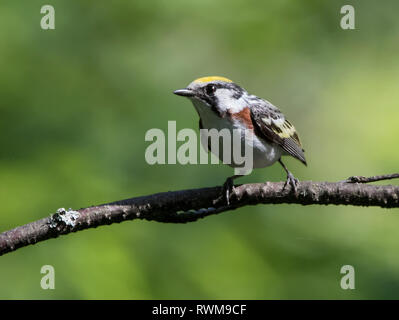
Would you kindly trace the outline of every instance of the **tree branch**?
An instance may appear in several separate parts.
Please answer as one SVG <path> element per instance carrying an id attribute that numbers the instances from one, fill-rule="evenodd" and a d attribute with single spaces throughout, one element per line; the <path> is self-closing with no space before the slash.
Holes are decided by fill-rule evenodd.
<path id="1" fill-rule="evenodd" d="M 226 206 L 225 201 L 221 195 L 222 187 L 216 187 L 168 192 L 133 198 L 81 209 L 76 211 L 72 210 L 59 209 L 49 217 L 24 225 L 0 234 L 0 255 L 10 252 L 22 247 L 62 235 L 86 229 L 128 220 L 141 219 L 170 223 L 183 223 L 192 222 L 207 216 L 239 208 L 248 205 L 289 203 L 307 205 L 317 204 L 322 205 L 331 205 L 376 206 L 386 208 L 399 208 L 399 186 L 389 185 L 368 185 L 363 183 L 389 179 L 398 178 L 399 174 L 377 176 L 368 178 L 362 177 L 352 177 L 347 180 L 333 183 L 329 182 L 322 182 L 302 181 L 298 185 L 296 194 L 289 186 L 283 190 L 284 182 L 268 182 L 264 184 L 249 184 L 236 186 L 231 198 L 230 206 Z"/>
<path id="2" fill-rule="evenodd" d="M 370 177 L 358 176 L 352 176 L 350 177 L 346 180 L 343 182 L 354 183 L 367 183 L 379 181 L 392 179 L 399 178 L 399 173 L 395 173 L 397 174 L 391 174 L 374 176 Z"/>

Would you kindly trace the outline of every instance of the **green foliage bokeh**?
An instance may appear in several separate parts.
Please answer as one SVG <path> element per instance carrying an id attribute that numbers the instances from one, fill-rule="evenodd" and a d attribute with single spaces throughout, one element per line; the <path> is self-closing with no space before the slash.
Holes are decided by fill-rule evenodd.
<path id="1" fill-rule="evenodd" d="M 189 101 L 173 95 L 171 91 L 183 87 L 199 76 L 222 75 L 232 79 L 249 91 L 275 103 L 297 127 L 304 145 L 309 166 L 305 167 L 292 158 L 285 161 L 297 179 L 339 181 L 351 175 L 374 175 L 398 171 L 399 103 L 399 26 L 397 1 L 350 1 L 356 11 L 356 30 L 342 30 L 340 9 L 347 1 L 243 1 L 234 0 L 212 1 L 79 1 L 20 1 L 2 0 L 0 8 L 0 232 L 48 215 L 60 207 L 77 208 L 163 191 L 219 185 L 233 172 L 230 167 L 211 165 L 148 165 L 143 156 L 148 143 L 144 141 L 145 132 L 152 128 L 167 129 L 167 120 L 176 120 L 178 129 L 198 127 L 198 117 Z M 397 210 L 335 206 L 270 205 L 244 208 L 185 225 L 162 224 L 154 222 L 134 221 L 89 230 L 43 242 L 0 257 L 0 299 L 222 299 L 298 299 L 311 298 L 328 299 L 397 298 L 399 291 L 399 216 Z M 277 165 L 253 173 L 239 182 L 279 181 L 286 178 L 282 168 Z M 53 5 L 56 12 L 56 29 L 45 31 L 40 28 L 40 7 L 45 4 Z M 47 263 L 56 267 L 55 290 L 41 290 L 40 285 L 40 268 Z M 356 290 L 340 289 L 340 268 L 348 263 L 356 269 Z"/>

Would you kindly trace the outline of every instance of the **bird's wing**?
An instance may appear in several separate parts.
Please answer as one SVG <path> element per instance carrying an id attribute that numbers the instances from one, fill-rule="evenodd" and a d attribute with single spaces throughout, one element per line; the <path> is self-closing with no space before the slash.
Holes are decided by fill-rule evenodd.
<path id="1" fill-rule="evenodd" d="M 256 104 L 252 104 L 251 111 L 251 116 L 254 127 L 258 135 L 259 135 L 268 141 L 275 143 L 281 147 L 286 152 L 290 155 L 296 158 L 306 165 L 306 161 L 299 137 L 294 127 L 274 105 L 264 100 L 259 101 L 259 99 Z"/>

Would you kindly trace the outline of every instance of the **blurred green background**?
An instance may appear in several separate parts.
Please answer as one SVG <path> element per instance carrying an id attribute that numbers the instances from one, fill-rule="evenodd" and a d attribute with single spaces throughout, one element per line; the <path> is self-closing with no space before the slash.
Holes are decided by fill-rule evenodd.
<path id="1" fill-rule="evenodd" d="M 27 1 L 1 0 L 0 9 L 0 230 L 4 231 L 48 215 L 60 207 L 77 208 L 163 191 L 221 185 L 233 169 L 219 165 L 147 165 L 143 155 L 149 143 L 144 141 L 145 132 L 152 128 L 167 129 L 167 120 L 176 120 L 178 130 L 186 127 L 198 130 L 198 116 L 189 101 L 173 95 L 172 91 L 201 76 L 220 75 L 230 78 L 247 89 L 279 106 L 300 132 L 309 165 L 307 169 L 294 159 L 287 159 L 286 164 L 298 179 L 337 181 L 352 175 L 372 175 L 398 172 L 399 102 L 399 38 L 398 1 L 311 1 L 277 0 L 260 2 L 239 0 L 165 1 Z M 45 299 L 281 299 L 364 299 L 399 298 L 399 211 L 392 210 L 338 206 L 260 205 L 241 209 L 184 225 L 139 221 L 127 222 L 76 233 L 17 250 L 0 258 L 0 298 Z M 283 168 L 276 165 L 255 172 L 238 183 L 285 180 Z M 45 31 L 40 28 L 40 7 L 45 4 L 53 5 L 56 12 L 56 30 Z M 356 274 L 356 290 L 340 289 L 340 267 L 347 264 L 354 266 Z M 340 29 L 341 5 L 354 4 L 356 15 L 356 30 Z M 42 290 L 40 269 L 45 263 L 55 267 L 55 290 Z"/>

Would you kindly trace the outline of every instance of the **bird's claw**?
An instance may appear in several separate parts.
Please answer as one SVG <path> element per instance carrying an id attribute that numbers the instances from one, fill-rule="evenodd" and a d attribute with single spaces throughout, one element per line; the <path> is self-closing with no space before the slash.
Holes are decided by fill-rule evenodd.
<path id="1" fill-rule="evenodd" d="M 296 194 L 297 190 L 297 186 L 299 182 L 298 179 L 295 178 L 292 173 L 288 171 L 287 174 L 287 179 L 283 187 L 283 189 L 284 191 L 286 187 L 289 183 L 290 184 Z"/>
<path id="2" fill-rule="evenodd" d="M 227 178 L 227 179 L 223 185 L 223 195 L 225 198 L 228 207 L 230 204 L 230 198 L 231 194 L 235 191 L 233 179 L 231 177 Z"/>

